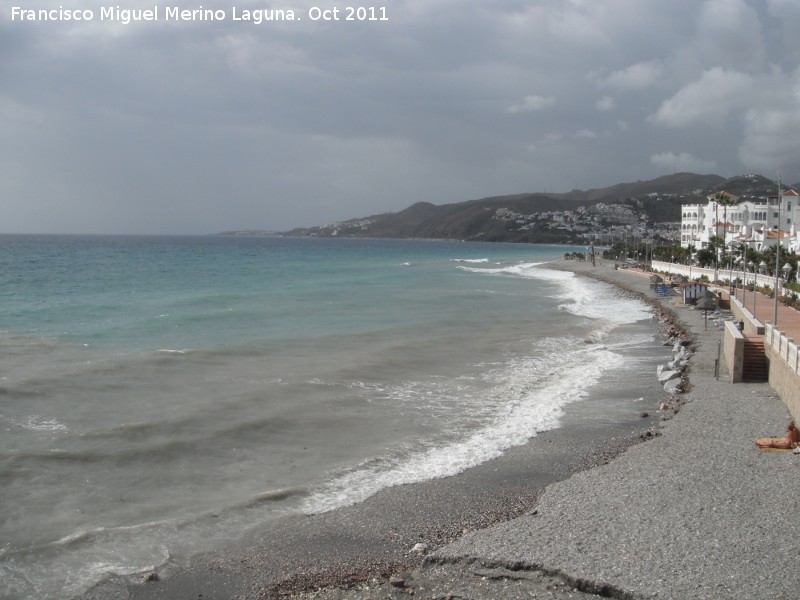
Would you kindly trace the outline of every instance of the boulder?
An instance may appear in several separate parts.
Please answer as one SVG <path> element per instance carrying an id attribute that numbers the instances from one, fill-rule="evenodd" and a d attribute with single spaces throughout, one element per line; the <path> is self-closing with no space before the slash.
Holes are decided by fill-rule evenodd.
<path id="1" fill-rule="evenodd" d="M 675 379 L 680 379 L 682 375 L 681 371 L 677 370 L 663 370 L 658 377 L 659 382 L 662 384 Z"/>

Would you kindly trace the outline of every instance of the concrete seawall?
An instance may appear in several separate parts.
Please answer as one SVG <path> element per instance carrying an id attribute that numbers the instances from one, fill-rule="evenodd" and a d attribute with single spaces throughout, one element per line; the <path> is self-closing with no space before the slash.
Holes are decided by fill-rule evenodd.
<path id="1" fill-rule="evenodd" d="M 767 323 L 765 334 L 765 348 L 769 362 L 769 384 L 781 397 L 795 420 L 800 422 L 800 367 L 798 351 L 798 347 L 793 338 L 775 328 L 772 324 Z"/>

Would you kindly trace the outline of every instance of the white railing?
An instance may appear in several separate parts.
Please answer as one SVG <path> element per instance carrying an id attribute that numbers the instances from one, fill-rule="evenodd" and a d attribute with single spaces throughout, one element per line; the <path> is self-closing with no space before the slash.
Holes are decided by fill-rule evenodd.
<path id="1" fill-rule="evenodd" d="M 786 362 L 793 373 L 800 374 L 800 366 L 798 352 L 798 346 L 793 338 L 788 338 L 786 334 L 778 329 L 772 323 L 766 322 L 764 340 L 766 346 L 770 346 L 773 350 L 782 360 Z"/>
<path id="2" fill-rule="evenodd" d="M 703 268 L 695 266 L 654 260 L 652 263 L 653 270 L 672 274 L 679 274 L 687 277 L 690 279 L 697 279 L 705 275 L 709 281 L 715 281 L 715 270 L 712 268 Z M 724 268 L 719 268 L 716 272 L 716 281 L 732 281 L 737 279 L 742 280 L 747 284 L 751 284 L 755 281 L 758 287 L 774 287 L 775 281 L 775 277 L 770 275 L 760 274 L 755 274 L 752 272 L 744 273 L 740 270 Z"/>

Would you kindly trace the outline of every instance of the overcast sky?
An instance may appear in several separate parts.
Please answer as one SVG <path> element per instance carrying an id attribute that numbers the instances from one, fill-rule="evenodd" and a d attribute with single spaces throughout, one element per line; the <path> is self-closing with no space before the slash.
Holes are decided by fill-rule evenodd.
<path id="1" fill-rule="evenodd" d="M 287 229 L 400 210 L 419 200 L 441 204 L 503 194 L 592 188 L 684 171 L 730 176 L 753 172 L 794 184 L 800 180 L 800 0 L 384 0 L 386 21 L 346 22 L 345 3 L 310 1 L 223 0 L 6 0 L 0 16 L 0 233 L 211 233 L 229 229 Z M 22 22 L 11 7 L 30 9 L 92 10 L 93 21 Z M 125 23 L 100 21 L 101 7 L 151 8 L 157 5 L 159 21 Z M 235 22 L 233 12 L 268 7 L 294 10 L 294 22 Z M 165 10 L 172 7 L 218 9 L 224 21 L 166 21 Z M 339 7 L 339 21 L 312 20 L 320 10 Z"/>

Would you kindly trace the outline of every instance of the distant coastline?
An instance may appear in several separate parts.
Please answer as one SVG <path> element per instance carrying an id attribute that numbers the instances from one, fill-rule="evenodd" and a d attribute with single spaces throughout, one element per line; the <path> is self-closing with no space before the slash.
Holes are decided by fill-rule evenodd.
<path id="1" fill-rule="evenodd" d="M 678 240 L 680 234 L 681 206 L 697 202 L 712 193 L 723 190 L 744 197 L 765 197 L 771 193 L 776 183 L 758 175 L 742 175 L 726 179 L 717 175 L 701 175 L 689 173 L 677 173 L 651 180 L 619 184 L 604 188 L 564 193 L 527 193 L 489 197 L 450 204 L 436 205 L 429 202 L 417 202 L 398 212 L 384 213 L 285 231 L 253 229 L 229 230 L 218 235 L 259 236 L 370 238 L 448 240 L 578 245 L 593 243 L 603 244 L 624 238 L 652 239 L 672 243 Z"/>

